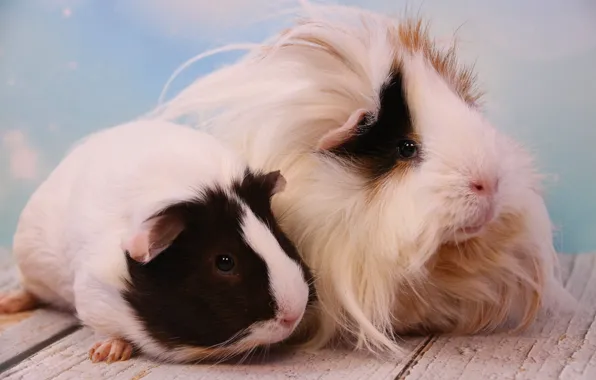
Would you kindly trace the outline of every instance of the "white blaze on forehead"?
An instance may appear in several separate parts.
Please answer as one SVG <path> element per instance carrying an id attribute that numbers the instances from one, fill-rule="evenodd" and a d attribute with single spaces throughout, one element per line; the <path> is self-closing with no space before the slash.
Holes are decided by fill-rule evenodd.
<path id="1" fill-rule="evenodd" d="M 304 278 L 302 269 L 299 264 L 288 256 L 272 233 L 262 221 L 258 219 L 255 215 L 247 206 L 243 205 L 245 213 L 242 219 L 241 224 L 244 239 L 251 248 L 263 259 L 267 266 L 269 274 L 270 288 L 280 310 L 286 312 L 295 314 L 302 313 L 307 305 L 309 288 Z"/>
<path id="2" fill-rule="evenodd" d="M 407 100 L 415 125 L 415 129 L 422 138 L 423 143 L 427 150 L 433 153 L 449 166 L 469 169 L 479 175 L 483 173 L 494 175 L 498 162 L 495 149 L 496 138 L 494 129 L 479 111 L 465 102 L 436 71 L 423 55 L 416 53 L 403 59 L 403 71 Z"/>
<path id="3" fill-rule="evenodd" d="M 408 103 L 415 120 L 417 128 L 423 133 L 435 134 L 444 131 L 449 134 L 462 128 L 470 133 L 471 127 L 479 124 L 479 114 L 466 103 L 450 86 L 421 53 L 415 53 L 410 56 L 403 57 L 403 68 L 405 87 Z"/>

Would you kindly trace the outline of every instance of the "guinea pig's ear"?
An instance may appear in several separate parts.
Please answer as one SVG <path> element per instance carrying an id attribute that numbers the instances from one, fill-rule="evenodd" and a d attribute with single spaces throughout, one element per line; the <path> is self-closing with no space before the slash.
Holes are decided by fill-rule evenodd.
<path id="1" fill-rule="evenodd" d="M 175 213 L 168 213 L 167 211 L 161 215 L 155 216 L 145 221 L 128 240 L 124 241 L 122 245 L 123 250 L 127 251 L 130 257 L 134 260 L 141 263 L 148 263 L 169 246 L 177 236 L 181 233 L 184 228 L 184 223 L 181 217 Z"/>
<path id="2" fill-rule="evenodd" d="M 287 182 L 285 178 L 279 170 L 277 170 L 264 175 L 264 182 L 269 190 L 269 195 L 272 196 L 284 190 L 286 186 Z"/>
<path id="3" fill-rule="evenodd" d="M 330 131 L 321 137 L 317 145 L 317 150 L 330 150 L 340 145 L 349 139 L 355 132 L 360 122 L 366 115 L 369 111 L 365 109 L 358 109 L 353 112 L 345 123 L 340 127 Z"/>

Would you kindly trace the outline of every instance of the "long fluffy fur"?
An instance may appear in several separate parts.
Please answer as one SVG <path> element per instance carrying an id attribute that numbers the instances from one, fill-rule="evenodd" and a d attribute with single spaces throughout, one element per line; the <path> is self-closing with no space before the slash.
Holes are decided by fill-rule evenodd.
<path id="1" fill-rule="evenodd" d="M 560 289 L 556 274 L 557 258 L 552 244 L 551 225 L 540 192 L 540 179 L 534 170 L 531 158 L 517 145 L 495 131 L 481 117 L 477 108 L 481 93 L 476 87 L 474 71 L 457 63 L 455 49 L 439 50 L 429 38 L 424 22 L 414 19 L 397 20 L 361 9 L 304 3 L 304 15 L 294 26 L 253 49 L 238 62 L 198 79 L 172 100 L 158 108 L 148 117 L 181 121 L 208 130 L 244 154 L 254 167 L 280 168 L 289 182 L 286 192 L 275 200 L 274 209 L 285 231 L 291 236 L 309 265 L 314 269 L 320 305 L 305 327 L 308 346 L 319 347 L 338 337 L 356 338 L 356 346 L 374 350 L 400 351 L 393 334 L 439 332 L 472 333 L 494 330 L 506 324 L 513 328 L 522 328 L 532 323 L 548 292 Z M 427 148 L 441 162 L 424 164 L 425 175 L 416 176 L 416 182 L 396 176 L 370 186 L 351 166 L 313 151 L 322 135 L 342 125 L 357 108 L 378 109 L 378 94 L 391 69 L 401 65 L 412 72 L 406 75 L 415 111 L 429 106 L 428 112 L 418 112 L 416 123 L 430 126 L 441 119 L 450 120 L 452 139 L 471 148 L 469 153 L 451 152 L 445 147 Z M 508 178 L 503 184 L 500 215 L 482 236 L 459 243 L 448 243 L 440 232 L 463 216 L 465 205 L 449 202 L 448 190 L 456 188 L 460 173 L 453 169 L 458 165 L 499 170 Z M 450 91 L 441 98 L 442 85 L 429 80 L 425 83 L 415 71 L 434 71 Z M 429 140 L 448 141 L 443 131 L 436 130 Z M 458 101 L 452 109 L 443 109 L 440 104 Z M 418 56 L 428 64 L 416 62 Z"/>

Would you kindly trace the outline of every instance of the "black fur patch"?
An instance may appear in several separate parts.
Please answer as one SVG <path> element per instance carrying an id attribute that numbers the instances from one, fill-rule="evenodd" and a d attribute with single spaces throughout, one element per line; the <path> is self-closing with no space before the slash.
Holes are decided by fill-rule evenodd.
<path id="1" fill-rule="evenodd" d="M 371 178 L 380 178 L 395 168 L 400 162 L 398 143 L 405 139 L 412 139 L 414 132 L 410 112 L 404 92 L 402 73 L 394 72 L 387 84 L 383 86 L 380 95 L 380 108 L 377 115 L 367 115 L 359 124 L 357 133 L 347 141 L 331 150 L 335 156 L 353 162 Z"/>
<path id="2" fill-rule="evenodd" d="M 172 205 L 159 214 L 168 213 L 182 219 L 186 227 L 167 249 L 150 262 L 144 265 L 133 260 L 126 254 L 131 281 L 123 296 L 136 312 L 138 318 L 152 337 L 171 348 L 181 344 L 203 347 L 207 347 L 223 343 L 255 322 L 275 318 L 276 306 L 270 291 L 267 266 L 257 253 L 250 248 L 239 233 L 243 210 L 238 202 L 230 198 L 220 189 L 207 190 L 201 199 Z M 215 264 L 215 258 L 221 254 L 230 254 L 234 257 L 235 267 L 231 274 L 221 274 Z"/>

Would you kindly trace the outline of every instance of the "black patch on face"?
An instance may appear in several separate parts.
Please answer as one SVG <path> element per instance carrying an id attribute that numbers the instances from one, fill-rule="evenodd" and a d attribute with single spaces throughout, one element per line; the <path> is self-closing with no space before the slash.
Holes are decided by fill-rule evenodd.
<path id="1" fill-rule="evenodd" d="M 264 261 L 249 247 L 240 234 L 243 211 L 239 203 L 229 197 L 220 189 L 207 190 L 201 200 L 193 200 L 172 205 L 160 213 L 173 215 L 183 220 L 185 228 L 169 246 L 148 264 L 140 264 L 126 255 L 131 282 L 123 293 L 124 299 L 129 303 L 152 338 L 171 348 L 182 344 L 203 347 L 208 347 L 225 342 L 255 322 L 269 320 L 275 317 L 276 306 L 270 291 L 268 270 Z M 218 258 L 222 254 L 231 256 L 235 264 L 230 272 L 222 272 L 217 266 Z M 266 210 L 260 210 L 261 214 L 268 215 Z"/>
<path id="2" fill-rule="evenodd" d="M 266 225 L 275 237 L 286 254 L 293 260 L 301 266 L 305 280 L 309 285 L 309 306 L 317 299 L 312 273 L 310 269 L 302 259 L 293 243 L 282 230 L 274 216 L 271 207 L 271 198 L 269 195 L 275 186 L 276 177 L 269 174 L 255 173 L 247 171 L 243 180 L 236 182 L 233 186 L 234 191 L 247 205 L 255 215 L 259 219 Z"/>
<path id="3" fill-rule="evenodd" d="M 380 108 L 376 118 L 371 114 L 365 116 L 358 126 L 357 132 L 349 139 L 342 144 L 332 149 L 330 153 L 341 159 L 353 162 L 371 178 L 380 178 L 392 170 L 401 163 L 407 161 L 400 156 L 399 147 L 404 140 L 413 140 L 414 131 L 410 112 L 404 92 L 402 73 L 394 72 L 388 82 L 382 87 L 380 95 Z"/>

